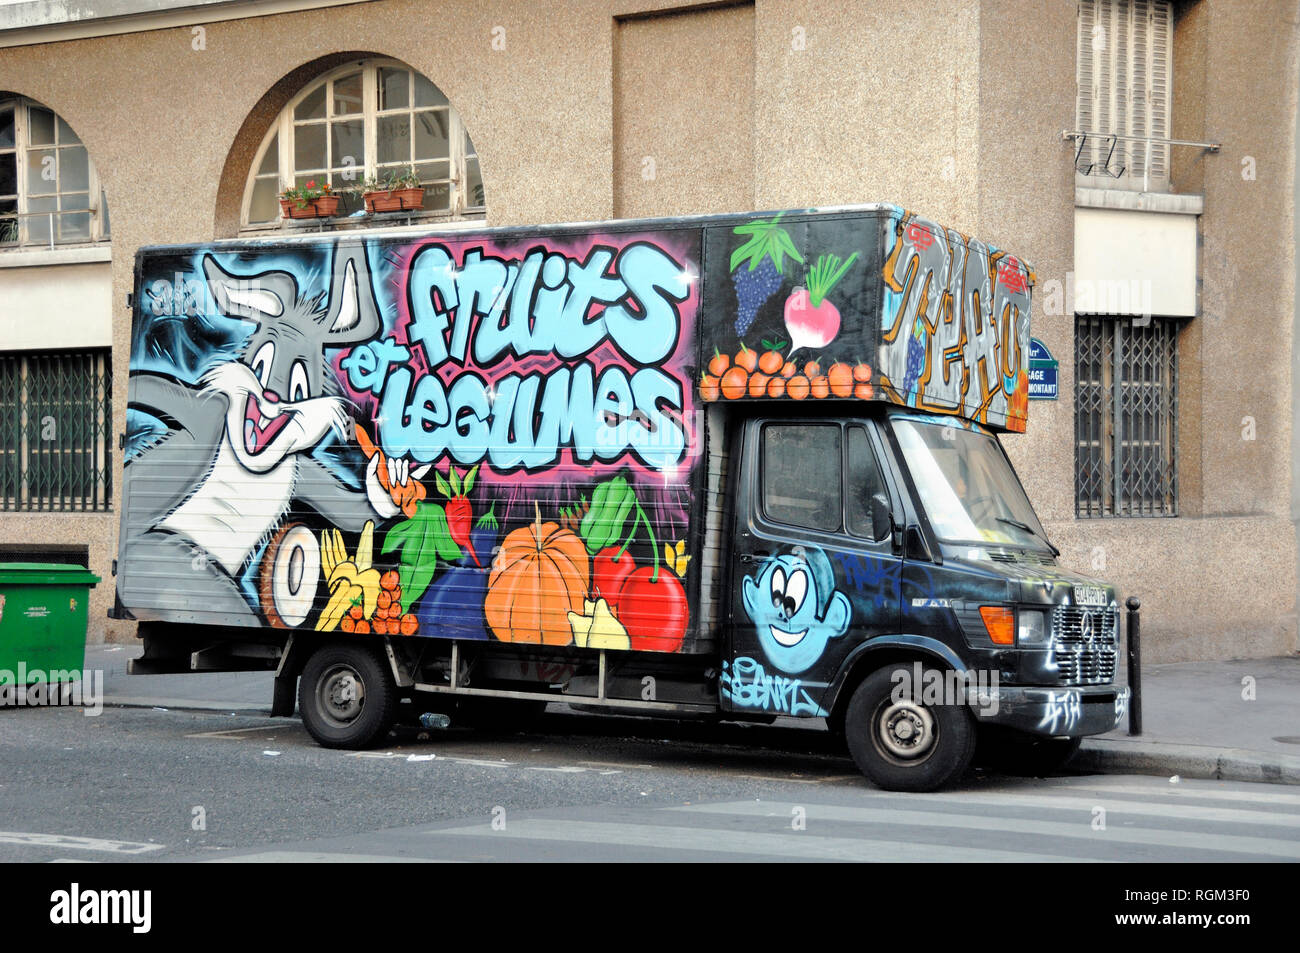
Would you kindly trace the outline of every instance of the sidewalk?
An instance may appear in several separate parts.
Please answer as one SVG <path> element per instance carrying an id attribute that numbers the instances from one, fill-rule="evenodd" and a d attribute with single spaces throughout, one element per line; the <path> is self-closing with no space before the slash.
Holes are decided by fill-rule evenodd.
<path id="1" fill-rule="evenodd" d="M 1300 784 L 1300 656 L 1263 659 L 1144 666 L 1142 682 L 1143 735 L 1131 737 L 1125 723 L 1116 731 L 1087 740 L 1071 767 L 1108 773 L 1130 773 L 1246 781 Z M 194 709 L 269 714 L 273 675 L 268 672 L 127 676 L 127 661 L 140 653 L 140 645 L 91 645 L 86 649 L 86 668 L 104 670 L 104 701 L 107 705 Z M 1243 698 L 1245 678 L 1253 679 L 1254 699 Z"/>

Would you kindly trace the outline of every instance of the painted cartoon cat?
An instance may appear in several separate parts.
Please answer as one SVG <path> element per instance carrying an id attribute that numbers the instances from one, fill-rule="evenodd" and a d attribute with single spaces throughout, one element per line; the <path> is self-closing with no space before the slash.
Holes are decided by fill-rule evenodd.
<path id="1" fill-rule="evenodd" d="M 255 620 L 255 612 L 237 581 L 248 563 L 290 512 L 309 507 L 338 529 L 356 532 L 369 520 L 396 516 L 399 491 L 414 477 L 405 461 L 387 461 L 390 492 L 376 478 L 381 455 L 371 457 L 363 490 L 350 488 L 310 453 L 331 430 L 346 438 L 351 424 L 324 351 L 373 339 L 382 329 L 363 244 L 341 242 L 335 249 L 328 295 L 303 296 L 293 275 L 280 270 L 239 277 L 224 270 L 210 254 L 202 262 L 207 285 L 221 313 L 257 325 L 237 357 L 210 368 L 195 387 L 156 373 L 134 372 L 130 402 L 167 422 L 172 432 L 130 464 L 145 471 L 128 505 L 127 547 L 134 576 L 125 585 L 147 586 L 141 577 L 175 575 L 177 559 L 193 565 L 193 578 L 187 594 L 190 607 Z M 159 590 L 153 586 L 150 599 L 139 604 L 158 604 Z"/>

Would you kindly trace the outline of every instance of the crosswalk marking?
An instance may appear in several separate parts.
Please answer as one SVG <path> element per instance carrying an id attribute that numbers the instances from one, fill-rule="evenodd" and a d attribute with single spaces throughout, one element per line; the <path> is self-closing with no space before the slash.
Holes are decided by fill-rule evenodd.
<path id="1" fill-rule="evenodd" d="M 487 824 L 426 831 L 428 835 L 552 841 L 643 848 L 703 851 L 720 854 L 753 854 L 804 860 L 879 862 L 933 862 L 958 861 L 1021 862 L 1028 860 L 1076 863 L 1089 861 L 1073 855 L 1001 850 L 865 838 L 835 838 L 792 832 L 782 834 L 601 821 L 595 822 L 530 818 L 510 821 L 505 830 L 495 831 Z"/>
<path id="2" fill-rule="evenodd" d="M 1108 785 L 1097 783 L 1065 783 L 1048 785 L 1043 790 L 1066 791 L 1081 791 L 1160 797 L 1201 798 L 1242 803 L 1274 804 L 1300 811 L 1300 795 L 1282 792 L 1272 793 L 1209 788 L 1184 781 L 1178 784 L 1165 783 L 1161 786 L 1116 784 Z M 1202 782 L 1209 785 L 1216 782 Z"/>
<path id="3" fill-rule="evenodd" d="M 125 854 L 142 854 L 164 849 L 165 845 L 112 840 L 66 835 L 31 832 L 20 832 L 0 831 L 0 843 L 7 843 L 28 846 L 61 848 Z"/>
<path id="4" fill-rule="evenodd" d="M 978 808 L 984 805 L 996 805 L 1010 808 L 1029 807 L 1062 810 L 1090 811 L 1097 806 L 1104 807 L 1114 815 L 1133 814 L 1166 818 L 1251 824 L 1300 829 L 1300 815 L 1281 814 L 1262 808 L 1243 807 L 1234 809 L 1208 806 L 1155 803 L 1116 799 L 1107 802 L 1104 790 L 1093 797 L 1073 797 L 986 791 L 914 795 L 918 808 L 927 804 L 960 804 Z"/>
<path id="5" fill-rule="evenodd" d="M 1033 834 L 1056 838 L 1067 838 L 1109 845 L 1130 844 L 1265 855 L 1300 860 L 1300 841 L 1290 842 L 1265 837 L 1196 832 L 1108 824 L 1105 830 L 1092 830 L 1092 813 L 1081 813 L 1078 820 L 1068 822 L 996 817 L 985 814 L 953 814 L 889 808 L 855 807 L 819 804 L 802 804 L 810 827 L 818 821 L 957 829 L 1015 834 Z M 779 818 L 787 824 L 793 805 L 749 802 L 731 802 L 676 807 L 669 810 L 696 814 Z"/>
<path id="6" fill-rule="evenodd" d="M 246 855 L 217 858 L 206 861 L 208 863 L 402 863 L 434 863 L 439 861 L 428 858 L 371 854 L 301 850 L 276 850 Z"/>

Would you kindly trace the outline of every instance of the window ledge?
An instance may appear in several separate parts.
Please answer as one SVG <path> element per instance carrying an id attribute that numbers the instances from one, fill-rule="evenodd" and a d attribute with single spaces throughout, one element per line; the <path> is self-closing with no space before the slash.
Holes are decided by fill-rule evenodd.
<path id="1" fill-rule="evenodd" d="M 1083 187 L 1075 187 L 1075 207 L 1143 211 L 1176 214 L 1199 215 L 1203 213 L 1204 199 L 1203 194 L 1185 194 L 1146 192 Z"/>
<path id="2" fill-rule="evenodd" d="M 0 268 L 15 268 L 103 262 L 110 262 L 112 255 L 111 243 L 105 242 L 91 246 L 61 247 L 23 250 L 17 249 L 0 251 Z"/>

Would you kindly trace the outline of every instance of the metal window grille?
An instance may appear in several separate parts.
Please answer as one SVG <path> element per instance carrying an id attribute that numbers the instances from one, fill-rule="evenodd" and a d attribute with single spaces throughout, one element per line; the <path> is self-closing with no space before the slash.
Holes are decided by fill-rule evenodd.
<path id="1" fill-rule="evenodd" d="M 1146 326 L 1136 326 L 1130 318 L 1077 315 L 1075 339 L 1076 463 L 1076 515 L 1082 518 L 1105 517 L 1177 516 L 1176 445 L 1177 391 L 1176 321 L 1152 318 Z"/>
<path id="2" fill-rule="evenodd" d="M 111 509 L 111 352 L 104 350 L 0 354 L 0 511 L 105 511 Z"/>

